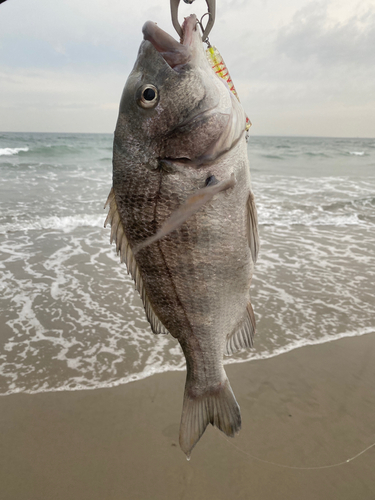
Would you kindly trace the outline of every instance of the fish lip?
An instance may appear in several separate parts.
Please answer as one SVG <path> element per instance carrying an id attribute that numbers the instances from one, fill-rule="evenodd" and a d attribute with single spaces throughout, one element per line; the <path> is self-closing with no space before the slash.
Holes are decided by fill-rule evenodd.
<path id="1" fill-rule="evenodd" d="M 163 58 L 168 65 L 177 72 L 184 68 L 193 58 L 194 33 L 197 29 L 198 21 L 194 14 L 184 19 L 182 27 L 183 35 L 179 42 L 166 32 L 160 28 L 157 24 L 151 21 L 147 21 L 142 28 L 144 39 L 150 42 L 156 50 Z"/>
<path id="2" fill-rule="evenodd" d="M 191 46 L 193 42 L 193 32 L 197 30 L 198 28 L 198 20 L 195 14 L 193 14 L 188 17 L 184 19 L 182 26 L 183 37 L 180 43 L 187 46 Z"/>

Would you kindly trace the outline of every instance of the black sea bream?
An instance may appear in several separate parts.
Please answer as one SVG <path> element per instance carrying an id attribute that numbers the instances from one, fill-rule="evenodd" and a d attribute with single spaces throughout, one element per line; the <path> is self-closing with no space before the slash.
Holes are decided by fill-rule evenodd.
<path id="1" fill-rule="evenodd" d="M 252 345 L 255 325 L 249 290 L 258 248 L 257 216 L 253 196 L 250 189 L 250 176 L 245 135 L 246 116 L 239 102 L 222 79 L 216 76 L 207 60 L 195 16 L 191 16 L 184 21 L 182 42 L 178 42 L 150 21 L 143 26 L 144 40 L 140 47 L 137 60 L 124 88 L 114 140 L 113 163 L 113 187 L 108 199 L 109 209 L 107 220 L 111 225 L 111 238 L 133 278 L 143 301 L 147 317 L 154 333 L 169 333 L 179 341 L 186 359 L 187 375 L 180 430 L 180 446 L 188 457 L 209 423 L 216 426 L 228 436 L 234 436 L 241 427 L 240 410 L 223 367 L 223 356 Z"/>

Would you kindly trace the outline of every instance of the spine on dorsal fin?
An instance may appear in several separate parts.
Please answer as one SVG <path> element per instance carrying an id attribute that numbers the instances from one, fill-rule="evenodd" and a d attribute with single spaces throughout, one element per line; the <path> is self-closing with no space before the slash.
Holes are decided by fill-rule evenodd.
<path id="1" fill-rule="evenodd" d="M 113 187 L 110 192 L 104 208 L 106 208 L 109 204 L 109 210 L 104 225 L 105 228 L 109 222 L 111 229 L 110 243 L 115 242 L 116 246 L 116 253 L 120 255 L 120 262 L 126 264 L 127 270 L 134 280 L 136 289 L 139 293 L 142 299 L 147 318 L 151 326 L 153 333 L 157 334 L 161 333 L 165 334 L 169 332 L 164 326 L 155 313 L 146 293 L 140 271 L 135 258 L 126 237 L 117 206 Z"/>
<path id="2" fill-rule="evenodd" d="M 254 264 L 256 263 L 257 258 L 259 250 L 258 220 L 257 216 L 257 212 L 254 198 L 253 193 L 250 191 L 247 202 L 247 219 L 248 217 L 247 226 L 248 242 Z"/>
<path id="3" fill-rule="evenodd" d="M 255 318 L 252 306 L 250 302 L 247 305 L 245 317 L 241 326 L 233 332 L 227 338 L 225 347 L 224 354 L 228 356 L 233 354 L 243 349 L 249 348 L 253 347 L 253 341 L 255 334 Z"/>

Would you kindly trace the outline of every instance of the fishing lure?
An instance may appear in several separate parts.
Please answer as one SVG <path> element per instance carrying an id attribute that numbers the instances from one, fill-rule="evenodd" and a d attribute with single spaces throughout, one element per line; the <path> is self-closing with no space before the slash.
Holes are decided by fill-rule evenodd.
<path id="1" fill-rule="evenodd" d="M 236 90 L 228 70 L 222 57 L 220 53 L 216 47 L 209 44 L 208 39 L 207 38 L 207 42 L 208 46 L 206 50 L 206 55 L 209 62 L 216 74 L 221 78 L 227 83 L 230 90 L 240 102 L 240 100 Z M 250 120 L 246 114 L 246 123 L 245 128 L 246 132 L 248 132 L 252 124 Z"/>
<path id="2" fill-rule="evenodd" d="M 216 74 L 228 84 L 229 88 L 240 102 L 239 98 L 228 70 L 220 53 L 216 47 L 210 44 L 208 36 L 214 24 L 216 12 L 216 0 L 206 0 L 208 11 L 198 22 L 202 31 L 202 41 L 207 44 L 206 54 L 209 62 Z M 180 0 L 170 0 L 172 23 L 180 37 L 183 37 L 182 27 L 180 25 L 178 19 L 178 9 Z M 246 116 L 246 122 L 245 127 L 246 135 L 246 139 L 248 139 L 248 132 L 252 124 L 247 115 Z M 202 22 L 205 16 L 208 16 L 208 21 L 204 29 Z M 190 4 L 194 2 L 194 0 L 184 0 L 184 2 Z"/>

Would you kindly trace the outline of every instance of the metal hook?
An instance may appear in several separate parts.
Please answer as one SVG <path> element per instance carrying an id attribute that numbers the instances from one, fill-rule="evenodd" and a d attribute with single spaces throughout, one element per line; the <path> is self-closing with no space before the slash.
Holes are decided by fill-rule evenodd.
<path id="1" fill-rule="evenodd" d="M 209 34 L 214 24 L 215 20 L 216 0 L 206 0 L 208 10 L 207 14 L 209 15 L 209 19 L 202 36 L 203 41 L 207 40 Z M 182 29 L 178 21 L 178 9 L 180 0 L 170 0 L 172 23 L 178 34 L 182 39 L 183 35 Z M 184 0 L 185 3 L 193 3 L 194 0 Z M 202 21 L 204 16 L 202 16 L 201 21 Z"/>
<path id="2" fill-rule="evenodd" d="M 206 31 L 203 26 L 202 21 L 205 16 L 209 16 L 209 21 L 211 17 L 211 13 L 210 12 L 206 12 L 197 23 L 200 27 L 202 32 L 202 41 L 207 44 L 208 48 L 209 47 L 211 46 L 209 40 L 208 35 L 209 31 L 206 36 L 205 33 Z"/>

